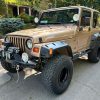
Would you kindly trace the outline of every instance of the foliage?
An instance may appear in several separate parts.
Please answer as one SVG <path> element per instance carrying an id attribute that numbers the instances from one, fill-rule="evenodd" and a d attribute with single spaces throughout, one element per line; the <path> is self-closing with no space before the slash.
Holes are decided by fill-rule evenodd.
<path id="1" fill-rule="evenodd" d="M 53 7 L 55 7 L 55 5 L 56 5 L 56 7 L 60 7 L 60 6 L 69 6 L 69 5 L 81 5 L 81 6 L 87 6 L 87 7 L 94 8 L 94 9 L 97 9 L 100 10 L 100 0 L 50 0 L 51 3 L 52 3 Z M 55 1 L 56 1 L 56 2 Z M 56 3 L 56 4 L 55 4 Z"/>
<path id="2" fill-rule="evenodd" d="M 5 15 L 6 13 L 6 6 L 4 0 L 0 0 L 0 15 Z"/>
<path id="3" fill-rule="evenodd" d="M 8 11 L 8 15 L 9 17 L 13 17 L 13 12 L 11 8 L 9 6 Z"/>
<path id="4" fill-rule="evenodd" d="M 0 14 L 0 19 L 3 18 L 2 14 L 1 16 Z"/>
<path id="5" fill-rule="evenodd" d="M 21 5 L 30 5 L 30 2 L 27 0 L 4 0 L 6 4 L 10 4 Z"/>
<path id="6" fill-rule="evenodd" d="M 13 32 L 19 30 L 23 28 L 25 24 L 24 23 L 20 18 L 3 18 L 1 19 L 0 20 L 0 33 L 6 34 L 10 32 Z"/>
<path id="7" fill-rule="evenodd" d="M 38 10 L 42 9 L 46 9 L 52 7 L 52 8 L 57 7 L 65 6 L 74 5 L 78 5 L 85 6 L 93 8 L 100 10 L 100 0 L 27 0 L 31 3 L 31 7 L 32 6 L 36 9 L 40 9 Z"/>
<path id="8" fill-rule="evenodd" d="M 30 2 L 31 6 L 32 6 L 36 9 L 38 9 L 40 4 L 40 0 L 27 0 Z"/>
<path id="9" fill-rule="evenodd" d="M 24 20 L 25 23 L 33 23 L 34 19 L 34 17 L 33 16 L 29 16 L 29 15 L 25 13 L 21 13 L 18 17 Z"/>
<path id="10" fill-rule="evenodd" d="M 25 29 L 32 29 L 36 27 L 36 25 L 31 23 L 27 23 L 24 28 Z"/>
<path id="11" fill-rule="evenodd" d="M 37 10 L 38 11 L 40 11 L 41 9 L 44 10 L 42 9 L 47 9 L 51 3 L 50 0 L 28 0 L 33 8 Z"/>

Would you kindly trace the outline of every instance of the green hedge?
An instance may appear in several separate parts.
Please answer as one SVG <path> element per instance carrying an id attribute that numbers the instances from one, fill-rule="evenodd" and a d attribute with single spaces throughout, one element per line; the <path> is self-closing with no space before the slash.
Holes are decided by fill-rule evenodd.
<path id="1" fill-rule="evenodd" d="M 34 21 L 34 17 L 33 16 L 29 16 L 29 15 L 25 13 L 22 13 L 17 17 L 23 19 L 25 23 L 33 23 Z"/>
<path id="2" fill-rule="evenodd" d="M 3 18 L 1 19 L 0 20 L 0 33 L 5 34 L 19 30 L 24 28 L 25 24 L 24 25 L 24 21 L 23 21 L 19 18 Z"/>

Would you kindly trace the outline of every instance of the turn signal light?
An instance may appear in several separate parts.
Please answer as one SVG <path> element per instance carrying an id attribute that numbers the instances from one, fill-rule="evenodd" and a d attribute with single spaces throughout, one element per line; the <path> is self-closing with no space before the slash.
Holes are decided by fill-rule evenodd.
<path id="1" fill-rule="evenodd" d="M 52 55 L 53 53 L 53 49 L 51 47 L 49 50 L 49 54 Z"/>
<path id="2" fill-rule="evenodd" d="M 39 48 L 38 47 L 34 47 L 33 50 L 33 52 L 38 53 L 39 53 Z"/>

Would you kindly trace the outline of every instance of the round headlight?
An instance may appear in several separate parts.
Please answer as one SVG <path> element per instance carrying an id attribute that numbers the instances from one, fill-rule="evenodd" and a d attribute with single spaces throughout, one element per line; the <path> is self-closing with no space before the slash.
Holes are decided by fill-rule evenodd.
<path id="1" fill-rule="evenodd" d="M 32 49 L 33 45 L 32 41 L 33 40 L 29 39 L 26 41 L 26 45 L 28 49 Z"/>
<path id="2" fill-rule="evenodd" d="M 22 55 L 22 59 L 26 64 L 28 62 L 29 58 L 27 53 L 23 53 Z"/>
<path id="3" fill-rule="evenodd" d="M 6 35 L 5 40 L 5 42 L 9 42 L 9 39 Z"/>

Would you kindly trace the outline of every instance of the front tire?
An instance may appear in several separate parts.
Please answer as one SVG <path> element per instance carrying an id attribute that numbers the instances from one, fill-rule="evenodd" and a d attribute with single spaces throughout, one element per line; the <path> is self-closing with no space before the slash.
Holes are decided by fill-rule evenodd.
<path id="1" fill-rule="evenodd" d="M 44 82 L 47 87 L 56 94 L 62 94 L 68 87 L 71 81 L 73 73 L 73 63 L 70 57 L 63 55 L 58 55 L 60 56 L 56 56 L 49 61 L 45 66 L 43 71 L 42 76 Z"/>
<path id="2" fill-rule="evenodd" d="M 1 64 L 4 69 L 11 73 L 17 73 L 16 68 L 16 67 L 9 63 L 4 60 L 1 60 Z M 20 68 L 19 71 L 22 71 L 24 69 Z"/>

